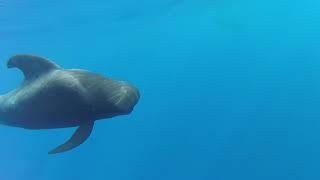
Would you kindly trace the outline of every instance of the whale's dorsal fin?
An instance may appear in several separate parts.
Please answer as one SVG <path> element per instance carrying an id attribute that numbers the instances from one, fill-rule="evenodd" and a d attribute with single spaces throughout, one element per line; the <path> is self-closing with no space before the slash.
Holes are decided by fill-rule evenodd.
<path id="1" fill-rule="evenodd" d="M 63 144 L 50 151 L 49 154 L 55 154 L 63 152 L 68 151 L 78 146 L 84 142 L 90 135 L 92 131 L 94 124 L 93 120 L 84 124 L 80 125 L 69 140 Z"/>
<path id="2" fill-rule="evenodd" d="M 38 77 L 45 73 L 49 72 L 52 70 L 61 68 L 59 66 L 51 61 L 41 57 L 30 55 L 15 55 L 8 60 L 7 65 L 8 68 L 19 68 L 24 74 L 26 80 L 33 79 Z"/>

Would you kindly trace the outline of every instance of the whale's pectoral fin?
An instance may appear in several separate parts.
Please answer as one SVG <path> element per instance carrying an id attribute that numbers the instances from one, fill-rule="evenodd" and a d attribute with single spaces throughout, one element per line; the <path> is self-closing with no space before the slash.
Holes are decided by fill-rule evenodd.
<path id="1" fill-rule="evenodd" d="M 54 154 L 63 152 L 68 151 L 78 146 L 84 142 L 90 135 L 92 131 L 94 124 L 94 122 L 92 121 L 78 127 L 78 128 L 69 140 L 63 144 L 50 151 L 49 154 Z"/>
<path id="2" fill-rule="evenodd" d="M 58 69 L 61 67 L 49 60 L 38 56 L 28 55 L 15 55 L 8 60 L 7 65 L 8 68 L 18 68 L 23 72 L 26 79 L 30 79 L 38 77 L 54 69 Z"/>

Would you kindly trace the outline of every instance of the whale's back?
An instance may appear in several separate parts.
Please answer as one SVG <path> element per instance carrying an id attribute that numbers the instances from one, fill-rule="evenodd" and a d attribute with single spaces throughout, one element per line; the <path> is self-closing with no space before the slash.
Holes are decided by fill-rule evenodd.
<path id="1" fill-rule="evenodd" d="M 30 82 L 26 82 L 15 90 L 5 95 L 3 106 L 5 116 L 10 117 L 6 120 L 6 124 L 28 128 L 48 128 L 67 127 L 76 126 L 84 119 L 89 119 L 91 114 L 89 101 L 85 89 L 83 89 L 80 83 L 75 79 L 62 70 L 56 70 Z"/>

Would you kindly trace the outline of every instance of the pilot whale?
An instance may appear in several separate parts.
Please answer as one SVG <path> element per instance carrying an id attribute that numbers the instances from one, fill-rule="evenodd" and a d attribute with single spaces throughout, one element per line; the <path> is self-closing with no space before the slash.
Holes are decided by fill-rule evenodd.
<path id="1" fill-rule="evenodd" d="M 116 80 L 85 70 L 79 69 L 65 69 L 47 59 L 38 56 L 24 55 L 16 55 L 10 58 L 7 63 L 7 68 L 18 68 L 24 73 L 24 79 L 20 86 L 6 94 L 0 96 L 0 124 L 28 129 L 50 129 L 57 128 L 78 127 L 71 138 L 61 145 L 50 151 L 49 154 L 54 154 L 64 152 L 72 149 L 80 145 L 90 136 L 96 120 L 111 118 L 120 115 L 127 115 L 132 112 L 140 97 L 138 89 L 128 82 Z"/>

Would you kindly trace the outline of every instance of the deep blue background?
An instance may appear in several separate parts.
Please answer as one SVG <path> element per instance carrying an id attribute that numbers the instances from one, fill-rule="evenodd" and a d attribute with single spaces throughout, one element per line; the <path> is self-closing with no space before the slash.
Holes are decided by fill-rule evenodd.
<path id="1" fill-rule="evenodd" d="M 237 179 L 252 180 L 320 180 L 319 164 L 320 160 L 320 43 L 320 10 L 320 1 L 310 0 L 299 1 L 285 0 L 256 1 L 252 0 L 132 0 L 84 1 L 0 0 L 0 92 L 5 93 L 17 86 L 23 78 L 19 70 L 7 70 L 5 65 L 8 58 L 17 53 L 35 54 L 50 58 L 65 68 L 82 68 L 115 78 L 127 80 L 139 87 L 142 95 L 141 100 L 132 115 L 98 122 L 91 136 L 85 144 L 70 152 L 48 157 L 47 152 L 70 137 L 75 129 L 27 130 L 0 125 L 0 179 L 7 180 L 88 180 L 159 180 L 184 179 L 233 180 Z"/>

